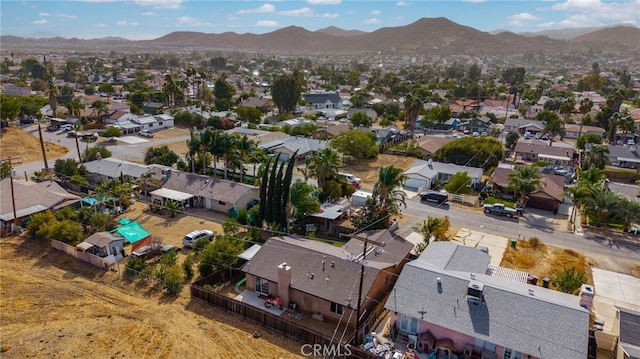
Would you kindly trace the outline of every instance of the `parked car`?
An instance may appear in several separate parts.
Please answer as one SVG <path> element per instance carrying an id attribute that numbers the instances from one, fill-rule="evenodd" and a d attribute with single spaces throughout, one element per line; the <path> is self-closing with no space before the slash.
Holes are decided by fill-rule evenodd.
<path id="1" fill-rule="evenodd" d="M 246 206 L 246 209 L 249 210 L 253 207 L 259 204 L 259 200 L 257 199 L 253 199 L 249 201 Z"/>
<path id="2" fill-rule="evenodd" d="M 137 250 L 130 254 L 134 257 L 145 259 L 149 259 L 157 256 L 162 255 L 163 245 L 159 243 L 152 243 L 141 247 Z"/>
<path id="3" fill-rule="evenodd" d="M 628 233 L 635 235 L 640 235 L 640 228 L 634 227 L 630 229 L 629 229 Z"/>
<path id="4" fill-rule="evenodd" d="M 20 124 L 31 124 L 35 123 L 35 119 L 34 119 L 30 117 L 23 117 L 25 118 L 21 118 L 19 121 Z"/>
<path id="5" fill-rule="evenodd" d="M 147 130 L 142 130 L 137 133 L 141 136 L 142 136 L 150 138 L 153 138 L 154 136 L 155 135 L 151 132 Z"/>
<path id="6" fill-rule="evenodd" d="M 67 131 L 67 136 L 70 137 L 81 137 L 82 135 L 82 133 L 77 131 L 69 131 L 68 133 Z"/>
<path id="7" fill-rule="evenodd" d="M 205 238 L 209 239 L 211 242 L 213 239 L 213 232 L 209 230 L 196 230 L 191 232 L 186 235 L 185 236 L 183 240 L 183 246 L 188 247 L 192 247 L 193 245 L 198 239 Z"/>
<path id="8" fill-rule="evenodd" d="M 66 132 L 67 131 L 71 131 L 73 128 L 74 127 L 70 124 L 64 124 L 59 126 L 59 130 Z"/>
<path id="9" fill-rule="evenodd" d="M 356 188 L 360 186 L 362 181 L 361 179 L 352 174 L 346 173 L 339 173 L 339 175 L 344 176 L 347 182 L 348 183 L 354 185 Z"/>
<path id="10" fill-rule="evenodd" d="M 484 212 L 488 214 L 490 213 L 508 217 L 509 218 L 513 217 L 518 215 L 518 211 L 514 208 L 508 207 L 501 203 L 497 203 L 493 204 L 485 204 L 483 207 Z"/>
<path id="11" fill-rule="evenodd" d="M 435 191 L 428 191 L 420 194 L 420 197 L 422 201 L 430 201 L 440 203 L 446 203 L 448 200 L 448 195 L 449 194 Z"/>
<path id="12" fill-rule="evenodd" d="M 180 251 L 180 248 L 172 245 L 164 245 L 161 250 L 161 254 L 163 255 L 168 253 Z"/>

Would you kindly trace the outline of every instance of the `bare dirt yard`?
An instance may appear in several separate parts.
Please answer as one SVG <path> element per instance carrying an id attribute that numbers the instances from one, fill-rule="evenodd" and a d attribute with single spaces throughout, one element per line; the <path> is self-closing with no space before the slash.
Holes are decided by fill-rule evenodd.
<path id="1" fill-rule="evenodd" d="M 119 266 L 120 272 L 107 272 L 86 263 L 78 261 L 52 248 L 46 243 L 21 237 L 14 237 L 0 241 L 0 353 L 2 358 L 270 358 L 298 358 L 301 344 L 268 331 L 257 325 L 190 298 L 188 285 L 178 297 L 169 296 L 158 286 L 127 278 L 121 274 L 123 265 Z M 207 228 L 221 232 L 221 227 L 204 218 L 181 215 L 171 218 L 167 215 L 161 216 L 144 211 L 144 205 L 137 204 L 122 216 L 136 219 L 155 236 L 162 237 L 164 243 L 179 245 L 184 234 L 194 229 Z M 261 334 L 259 339 L 252 338 L 255 330 Z M 187 253 L 183 251 L 179 255 L 181 261 Z"/>
<path id="2" fill-rule="evenodd" d="M 2 129 L 0 137 L 0 155 L 4 158 L 12 157 L 15 158 L 22 158 L 23 163 L 28 163 L 42 160 L 42 153 L 39 140 L 35 137 L 27 133 L 23 129 L 10 127 Z M 63 146 L 50 142 L 45 142 L 45 149 L 48 158 L 53 158 L 61 156 L 67 153 L 69 149 Z"/>

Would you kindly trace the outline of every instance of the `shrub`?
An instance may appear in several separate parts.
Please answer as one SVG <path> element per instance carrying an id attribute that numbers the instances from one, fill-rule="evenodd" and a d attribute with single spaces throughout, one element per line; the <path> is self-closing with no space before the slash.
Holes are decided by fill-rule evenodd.
<path id="1" fill-rule="evenodd" d="M 587 283 L 588 279 L 584 271 L 578 270 L 574 267 L 570 267 L 568 268 L 564 268 L 563 272 L 554 277 L 552 280 L 553 285 L 559 290 L 563 292 L 571 294 L 575 294 L 582 285 L 582 284 Z"/>
<path id="2" fill-rule="evenodd" d="M 200 238 L 192 245 L 192 249 L 196 252 L 200 252 L 204 250 L 206 246 L 210 243 L 209 239 L 205 238 Z"/>
<path id="3" fill-rule="evenodd" d="M 179 294 L 182 289 L 184 281 L 184 277 L 182 268 L 179 265 L 175 264 L 168 268 L 164 274 L 165 288 L 169 293 L 175 295 Z"/>
<path id="4" fill-rule="evenodd" d="M 183 268 L 185 278 L 189 280 L 193 277 L 194 273 L 193 264 L 193 259 L 191 254 L 187 255 L 187 256 L 182 263 L 182 270 Z"/>
<path id="5" fill-rule="evenodd" d="M 140 272 L 146 268 L 146 264 L 144 260 L 142 258 L 136 257 L 130 257 L 126 264 L 125 265 L 125 274 L 130 275 L 136 275 Z"/>
<path id="6" fill-rule="evenodd" d="M 535 237 L 532 237 L 527 240 L 527 241 L 531 248 L 535 249 L 539 249 L 543 247 L 544 245 L 544 244 L 539 238 Z"/>

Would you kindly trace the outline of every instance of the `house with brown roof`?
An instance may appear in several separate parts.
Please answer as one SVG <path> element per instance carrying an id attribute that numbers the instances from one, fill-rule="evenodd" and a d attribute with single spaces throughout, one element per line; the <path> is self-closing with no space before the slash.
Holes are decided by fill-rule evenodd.
<path id="1" fill-rule="evenodd" d="M 152 202 L 159 205 L 163 205 L 168 201 L 175 201 L 183 205 L 183 209 L 196 208 L 203 208 L 227 214 L 232 210 L 244 209 L 250 201 L 259 197 L 258 187 L 232 181 L 186 172 L 170 169 L 158 169 L 152 169 L 161 174 L 155 178 L 161 178 L 162 187 L 150 193 Z"/>
<path id="2" fill-rule="evenodd" d="M 557 166 L 573 166 L 573 159 L 574 149 L 575 148 L 557 145 L 549 145 L 549 142 L 535 139 L 529 140 L 521 140 L 517 142 L 514 152 L 517 160 L 534 163 L 540 161 L 544 161 Z"/>
<path id="3" fill-rule="evenodd" d="M 596 134 L 604 137 L 606 131 L 602 128 L 595 126 L 591 126 L 576 124 L 566 124 L 564 130 L 565 128 L 565 133 L 564 138 L 573 139 L 577 139 L 579 136 L 587 134 Z"/>
<path id="4" fill-rule="evenodd" d="M 245 107 L 251 107 L 259 109 L 263 114 L 265 114 L 274 110 L 275 104 L 273 100 L 269 98 L 261 97 L 250 97 L 244 100 L 243 100 L 240 106 Z"/>
<path id="5" fill-rule="evenodd" d="M 557 213 L 561 205 L 564 201 L 564 193 L 565 177 L 553 174 L 545 174 L 541 180 L 541 189 L 535 192 L 530 194 L 527 203 L 527 207 L 540 209 L 550 211 Z M 509 188 L 508 174 L 512 171 L 510 168 L 497 167 L 491 177 L 491 184 L 495 190 L 503 191 L 503 194 L 510 195 L 514 194 Z"/>
<path id="6" fill-rule="evenodd" d="M 264 296 L 279 297 L 285 307 L 295 306 L 297 310 L 313 314 L 316 319 L 342 323 L 347 323 L 351 328 L 355 327 L 357 314 L 359 286 L 362 285 L 361 313 L 369 313 L 386 298 L 403 266 L 408 260 L 413 244 L 387 230 L 366 231 L 353 238 L 340 248 L 327 243 L 295 236 L 271 237 L 250 260 L 242 268 L 246 275 L 246 290 Z M 360 284 L 360 271 L 363 264 L 366 269 Z M 364 246 L 366 237 L 366 251 Z"/>
<path id="7" fill-rule="evenodd" d="M 342 133 L 349 131 L 352 128 L 349 124 L 332 121 L 316 121 L 316 126 L 318 127 L 311 135 L 313 139 L 327 140 L 337 136 Z"/>
<path id="8" fill-rule="evenodd" d="M 11 228 L 16 217 L 19 226 L 23 226 L 26 219 L 35 214 L 50 210 L 54 211 L 61 208 L 79 203 L 81 197 L 69 193 L 54 181 L 37 182 L 27 182 L 15 179 L 13 181 L 13 192 L 11 188 L 11 180 L 7 178 L 0 181 L 0 217 L 0 236 L 3 237 L 11 232 Z"/>
<path id="9" fill-rule="evenodd" d="M 456 139 L 455 138 L 447 137 L 434 136 L 430 136 L 426 135 L 419 138 L 418 140 L 417 147 L 418 151 L 424 154 L 425 156 L 430 157 L 434 156 L 438 150 L 446 144 Z"/>

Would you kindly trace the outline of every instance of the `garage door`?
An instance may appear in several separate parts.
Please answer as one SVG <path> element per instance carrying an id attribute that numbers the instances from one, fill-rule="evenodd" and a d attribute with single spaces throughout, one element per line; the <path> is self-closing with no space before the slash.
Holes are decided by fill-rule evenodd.
<path id="1" fill-rule="evenodd" d="M 426 180 L 423 178 L 415 179 L 417 178 L 410 178 L 405 181 L 405 187 L 412 189 L 417 189 L 421 187 L 430 188 L 430 184 L 428 180 Z"/>

